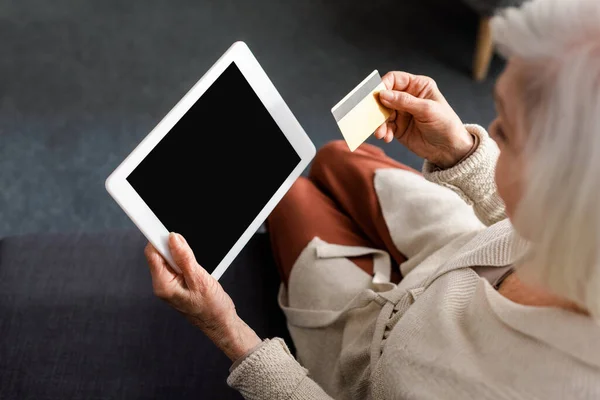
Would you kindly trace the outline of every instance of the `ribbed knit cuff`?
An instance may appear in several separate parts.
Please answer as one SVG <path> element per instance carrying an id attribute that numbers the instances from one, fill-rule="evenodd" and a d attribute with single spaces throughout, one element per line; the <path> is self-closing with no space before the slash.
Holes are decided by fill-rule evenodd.
<path id="1" fill-rule="evenodd" d="M 438 184 L 449 188 L 455 192 L 470 205 L 475 205 L 477 214 L 485 221 L 492 223 L 504 218 L 504 206 L 502 201 L 497 195 L 497 190 L 494 177 L 496 164 L 499 154 L 499 150 L 496 144 L 489 136 L 485 129 L 477 125 L 464 125 L 468 131 L 479 138 L 479 146 L 471 155 L 451 168 L 443 170 L 426 160 L 423 167 L 423 173 L 426 179 Z"/>
<path id="2" fill-rule="evenodd" d="M 263 341 L 257 345 L 247 352 L 233 363 L 229 370 L 230 373 L 234 370 L 251 354 L 258 350 L 266 344 L 266 343 L 267 342 Z"/>
<path id="3" fill-rule="evenodd" d="M 307 370 L 300 365 L 291 354 L 283 339 L 276 338 L 264 340 L 263 345 L 246 357 L 230 374 L 227 380 L 228 385 L 237 390 L 247 399 L 251 399 L 290 398 L 307 376 Z"/>

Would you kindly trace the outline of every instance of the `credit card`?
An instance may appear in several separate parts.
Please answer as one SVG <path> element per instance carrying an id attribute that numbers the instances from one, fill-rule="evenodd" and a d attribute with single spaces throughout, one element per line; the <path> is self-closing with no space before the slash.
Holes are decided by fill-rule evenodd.
<path id="1" fill-rule="evenodd" d="M 331 111 L 341 131 L 344 138 L 352 152 L 356 150 L 376 129 L 388 119 L 392 112 L 380 104 L 378 96 L 379 92 L 386 89 L 386 88 L 377 70 L 375 70 L 337 104 L 333 107 Z"/>

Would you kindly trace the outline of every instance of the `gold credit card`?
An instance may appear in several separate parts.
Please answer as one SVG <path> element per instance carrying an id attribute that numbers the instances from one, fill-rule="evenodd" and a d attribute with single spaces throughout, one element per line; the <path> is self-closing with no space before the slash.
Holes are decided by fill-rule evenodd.
<path id="1" fill-rule="evenodd" d="M 333 107 L 331 111 L 351 151 L 355 151 L 376 129 L 388 119 L 392 111 L 386 108 L 379 103 L 378 93 L 386 88 L 377 70 L 375 70 L 337 104 Z"/>

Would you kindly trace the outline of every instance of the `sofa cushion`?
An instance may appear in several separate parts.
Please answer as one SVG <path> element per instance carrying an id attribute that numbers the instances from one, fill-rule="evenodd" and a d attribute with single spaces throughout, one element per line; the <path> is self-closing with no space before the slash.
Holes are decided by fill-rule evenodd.
<path id="1" fill-rule="evenodd" d="M 118 231 L 96 234 L 43 234 L 4 238 L 0 243 L 0 399 L 29 399 L 158 398 L 197 399 L 201 398 L 236 399 L 242 398 L 225 384 L 230 361 L 213 346 L 202 334 L 168 306 L 154 297 L 143 251 L 146 241 L 137 231 Z M 272 258 L 267 234 L 259 234 L 253 238 L 220 280 L 235 302 L 239 313 L 262 337 L 284 336 L 289 343 L 284 317 L 275 303 L 279 280 Z"/>

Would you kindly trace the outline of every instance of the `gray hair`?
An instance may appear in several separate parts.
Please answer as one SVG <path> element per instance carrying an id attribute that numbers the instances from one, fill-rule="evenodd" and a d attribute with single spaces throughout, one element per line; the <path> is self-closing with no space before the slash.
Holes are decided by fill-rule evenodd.
<path id="1" fill-rule="evenodd" d="M 555 293 L 574 301 L 587 309 L 596 320 L 600 319 L 600 0 L 534 0 L 518 8 L 508 8 L 492 19 L 493 36 L 500 51 L 506 56 L 530 61 L 535 73 L 523 89 L 529 103 L 526 115 L 530 130 L 525 154 L 528 158 L 526 175 L 527 185 L 515 217 L 515 225 L 526 227 L 532 242 L 530 258 L 523 276 L 532 277 Z"/>

